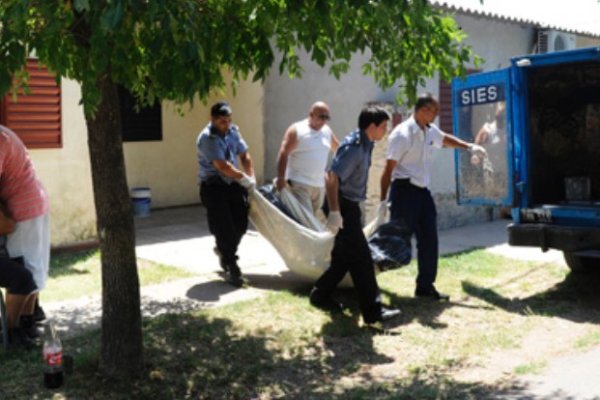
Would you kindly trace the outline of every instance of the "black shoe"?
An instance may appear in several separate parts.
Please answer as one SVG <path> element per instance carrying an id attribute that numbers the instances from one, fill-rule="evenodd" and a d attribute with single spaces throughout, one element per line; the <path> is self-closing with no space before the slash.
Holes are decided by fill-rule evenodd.
<path id="1" fill-rule="evenodd" d="M 374 327 L 376 326 L 380 326 L 382 322 L 390 320 L 400 315 L 401 311 L 400 309 L 392 308 L 381 306 L 380 314 L 376 316 L 373 320 L 366 320 L 364 321 L 366 325 Z"/>
<path id="2" fill-rule="evenodd" d="M 214 253 L 218 256 L 219 260 L 220 267 L 224 270 L 223 271 L 227 273 L 228 272 L 228 268 L 227 264 L 223 261 L 222 255 L 221 253 L 216 246 L 213 249 Z"/>
<path id="3" fill-rule="evenodd" d="M 343 305 L 340 303 L 332 299 L 329 295 L 324 295 L 318 288 L 313 288 L 310 294 L 309 300 L 311 305 L 315 307 L 324 311 L 330 312 L 339 313 L 343 312 Z"/>
<path id="4" fill-rule="evenodd" d="M 401 309 L 383 307 L 382 305 L 381 310 L 381 321 L 387 321 L 392 319 L 400 315 L 401 313 Z"/>
<path id="5" fill-rule="evenodd" d="M 429 289 L 425 289 L 417 288 L 415 291 L 415 296 L 418 297 L 430 298 L 434 300 L 441 301 L 448 301 L 450 298 L 450 296 L 446 294 L 439 292 L 434 288 L 436 287 L 432 287 Z"/>
<path id="6" fill-rule="evenodd" d="M 40 305 L 39 304 L 39 297 L 36 301 L 34 309 L 33 317 L 35 322 L 40 322 L 45 320 L 46 319 L 46 315 L 44 311 Z"/>
<path id="7" fill-rule="evenodd" d="M 22 315 L 20 318 L 19 327 L 23 333 L 25 333 L 29 338 L 33 340 L 39 338 L 41 334 L 35 321 L 35 317 L 32 315 Z"/>
<path id="8" fill-rule="evenodd" d="M 246 282 L 242 276 L 241 271 L 239 267 L 235 262 L 234 264 L 228 265 L 227 266 L 227 282 L 234 286 L 238 287 L 242 287 L 245 283 Z"/>

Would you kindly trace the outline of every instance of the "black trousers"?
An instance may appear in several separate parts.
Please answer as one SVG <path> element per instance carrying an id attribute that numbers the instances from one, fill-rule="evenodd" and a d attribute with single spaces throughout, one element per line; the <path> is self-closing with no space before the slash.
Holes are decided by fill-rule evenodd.
<path id="1" fill-rule="evenodd" d="M 228 264 L 234 264 L 237 259 L 237 250 L 243 236 L 247 230 L 248 224 L 248 211 L 249 207 L 247 191 L 243 187 L 236 183 L 226 184 L 209 184 L 202 182 L 200 190 L 200 198 L 207 210 L 207 216 L 209 229 L 211 233 L 215 238 L 217 248 L 221 254 L 224 263 Z"/>
<path id="2" fill-rule="evenodd" d="M 330 295 L 348 272 L 349 272 L 358 295 L 363 320 L 367 323 L 377 322 L 381 314 L 381 306 L 379 289 L 376 281 L 373 262 L 368 244 L 362 230 L 361 219 L 361 212 L 359 203 L 344 199 L 340 194 L 339 198 L 341 215 L 343 219 L 343 229 L 340 229 L 335 238 L 334 245 L 331 255 L 331 263 L 329 267 L 317 281 L 314 286 L 325 295 Z"/>
<path id="3" fill-rule="evenodd" d="M 22 260 L 18 261 L 4 257 L 0 257 L 0 287 L 4 287 L 7 288 L 9 293 L 17 295 L 28 295 L 35 291 L 37 287 L 29 270 L 24 267 Z"/>
<path id="4" fill-rule="evenodd" d="M 390 191 L 390 219 L 397 221 L 404 221 L 410 230 L 411 234 L 415 234 L 417 242 L 418 275 L 416 281 L 417 288 L 428 290 L 432 288 L 436 278 L 438 266 L 438 238 L 436 217 L 437 213 L 434 201 L 429 190 L 415 186 L 407 179 L 396 179 L 392 183 Z"/>

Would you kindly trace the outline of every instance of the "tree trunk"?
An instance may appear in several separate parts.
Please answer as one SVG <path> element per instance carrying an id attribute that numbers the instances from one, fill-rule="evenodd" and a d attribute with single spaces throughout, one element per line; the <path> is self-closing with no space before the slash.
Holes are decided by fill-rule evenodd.
<path id="1" fill-rule="evenodd" d="M 137 271 L 135 248 L 135 235 L 133 219 L 127 184 L 121 134 L 121 119 L 117 88 L 108 75 L 97 80 L 102 99 L 93 118 L 86 113 L 86 120 L 88 128 L 88 143 L 90 156 L 97 221 L 97 229 L 100 243 L 102 274 L 102 330 L 100 370 L 110 376 L 130 376 L 141 372 L 143 353 L 139 281 Z"/>

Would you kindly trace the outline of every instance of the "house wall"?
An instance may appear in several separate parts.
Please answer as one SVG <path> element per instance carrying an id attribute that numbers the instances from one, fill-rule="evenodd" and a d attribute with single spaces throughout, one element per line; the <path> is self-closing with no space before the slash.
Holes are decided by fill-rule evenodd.
<path id="1" fill-rule="evenodd" d="M 95 223 L 95 208 L 94 204 L 91 177 L 91 169 L 87 141 L 87 131 L 82 108 L 79 104 L 81 96 L 80 86 L 74 81 L 67 79 L 62 79 L 61 90 L 62 148 L 54 149 L 35 149 L 29 150 L 30 155 L 40 179 L 46 188 L 50 198 L 51 244 L 73 243 L 91 239 L 95 237 L 96 230 Z"/>
<path id="2" fill-rule="evenodd" d="M 600 38 L 597 38 L 580 36 L 576 38 L 576 47 L 579 48 L 591 47 L 596 46 L 600 46 Z"/>
<path id="3" fill-rule="evenodd" d="M 244 82 L 238 89 L 235 98 L 230 92 L 225 95 L 212 97 L 204 104 L 198 101 L 193 108 L 183 107 L 183 116 L 178 113 L 176 105 L 169 102 L 163 102 L 163 140 L 159 142 L 129 142 L 124 144 L 128 183 L 130 187 L 142 186 L 151 188 L 153 207 L 166 207 L 199 203 L 197 182 L 198 166 L 195 143 L 199 132 L 206 126 L 210 118 L 210 105 L 221 99 L 229 100 L 233 109 L 233 121 L 239 126 L 243 137 L 248 143 L 257 173 L 257 179 L 262 180 L 263 163 L 262 106 L 262 88 L 260 84 Z"/>
<path id="4" fill-rule="evenodd" d="M 135 142 L 123 143 L 129 187 L 150 186 L 152 193 L 152 208 L 175 206 L 198 203 L 197 172 L 195 141 L 199 132 L 209 120 L 209 106 L 218 99 L 226 99 L 230 101 L 234 111 L 234 122 L 239 125 L 243 136 L 250 146 L 250 152 L 256 166 L 258 180 L 262 180 L 264 152 L 262 101 L 263 91 L 260 84 L 245 82 L 238 88 L 235 98 L 230 91 L 208 101 L 206 106 L 197 100 L 193 108 L 183 107 L 184 115 L 180 114 L 175 106 L 168 102 L 163 102 L 163 140 L 159 142 Z M 87 139 L 87 131 L 82 108 L 79 104 L 81 94 L 79 85 L 74 81 L 62 79 L 62 149 L 31 149 L 30 155 L 39 176 L 49 194 L 51 205 L 51 238 L 53 246 L 71 244 L 96 238 L 95 213 Z"/>
<path id="5" fill-rule="evenodd" d="M 310 62 L 306 54 L 301 52 L 300 56 L 304 69 L 303 78 L 293 80 L 279 74 L 274 67 L 265 85 L 265 126 L 266 144 L 265 177 L 273 177 L 276 173 L 276 158 L 284 131 L 290 123 L 306 116 L 310 104 L 317 100 L 322 100 L 328 103 L 331 109 L 332 119 L 330 125 L 340 139 L 356 127 L 358 114 L 366 102 L 394 102 L 398 87 L 385 91 L 379 89 L 372 78 L 362 75 L 360 66 L 368 59 L 368 55 L 354 55 L 350 71 L 339 80 L 328 75 L 327 71 Z M 498 22 L 487 19 L 460 15 L 455 19 L 469 36 L 467 43 L 473 47 L 474 51 L 487 61 L 480 67 L 485 71 L 509 66 L 510 56 L 529 53 L 533 46 L 534 31 L 519 24 Z M 438 205 L 438 222 L 441 228 L 460 225 L 490 218 L 490 210 L 483 208 L 462 207 L 456 206 L 454 168 L 454 151 L 443 150 L 436 153 L 432 168 L 432 189 Z M 367 212 L 368 216 L 372 215 L 373 205 L 378 202 L 379 190 L 379 179 L 385 160 L 385 144 L 377 145 L 374 153 L 368 192 Z M 428 91 L 438 96 L 438 78 L 428 80 L 422 91 Z M 406 117 L 410 114 L 410 110 L 399 106 L 398 110 Z"/>

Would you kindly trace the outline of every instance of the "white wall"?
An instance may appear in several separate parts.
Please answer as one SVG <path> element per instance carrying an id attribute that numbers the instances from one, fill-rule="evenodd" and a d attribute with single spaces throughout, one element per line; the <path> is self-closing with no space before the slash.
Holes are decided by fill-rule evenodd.
<path id="1" fill-rule="evenodd" d="M 308 115 L 309 107 L 316 101 L 321 100 L 329 104 L 332 119 L 329 123 L 337 137 L 341 139 L 352 130 L 356 128 L 358 115 L 365 102 L 375 100 L 388 100 L 393 98 L 393 94 L 385 94 L 377 87 L 372 79 L 361 74 L 360 67 L 368 57 L 361 55 L 354 56 L 351 70 L 338 81 L 333 77 L 328 75 L 326 70 L 309 61 L 305 53 L 301 54 L 302 64 L 305 70 L 302 79 L 291 79 L 286 75 L 279 75 L 276 65 L 272 70 L 270 75 L 265 84 L 265 118 L 264 122 L 266 142 L 265 157 L 265 178 L 273 178 L 276 174 L 276 157 L 285 131 L 290 124 L 304 118 Z"/>
<path id="2" fill-rule="evenodd" d="M 95 208 L 93 198 L 90 163 L 87 142 L 87 131 L 82 108 L 79 104 L 81 93 L 79 85 L 74 81 L 67 79 L 62 79 L 61 92 L 62 148 L 56 149 L 33 149 L 29 150 L 30 155 L 37 173 L 49 194 L 50 204 L 51 238 L 52 244 L 74 243 L 95 237 L 96 230 L 95 221 Z"/>
<path id="3" fill-rule="evenodd" d="M 183 114 L 178 111 L 176 106 L 169 102 L 163 102 L 162 108 L 163 140 L 155 142 L 132 142 L 124 143 L 124 149 L 128 181 L 130 188 L 138 186 L 151 187 L 152 208 L 194 204 L 199 202 L 197 181 L 198 167 L 195 142 L 199 133 L 206 125 L 210 118 L 210 105 L 221 99 L 226 99 L 231 103 L 233 110 L 233 121 L 238 125 L 243 136 L 250 148 L 250 153 L 256 166 L 257 171 L 262 172 L 263 168 L 262 161 L 264 157 L 262 151 L 264 147 L 262 129 L 262 86 L 256 83 L 243 82 L 238 89 L 235 98 L 231 92 L 208 99 L 206 105 L 197 100 L 193 108 L 186 106 L 182 108 Z M 256 177 L 261 180 L 262 175 Z"/>

